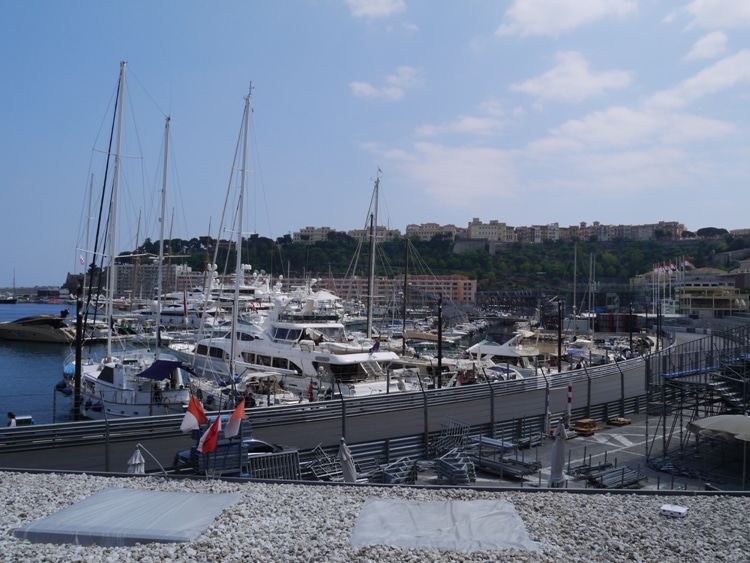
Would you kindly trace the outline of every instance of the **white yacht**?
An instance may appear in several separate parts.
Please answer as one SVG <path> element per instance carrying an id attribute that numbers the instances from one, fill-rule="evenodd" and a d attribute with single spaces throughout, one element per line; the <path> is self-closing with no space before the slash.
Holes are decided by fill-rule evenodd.
<path id="1" fill-rule="evenodd" d="M 231 355 L 233 341 L 231 332 L 222 336 L 201 339 L 190 349 L 175 346 L 171 349 L 185 361 L 192 364 L 196 372 L 207 377 L 213 374 L 229 375 L 232 363 L 240 375 L 249 371 L 276 370 L 279 384 L 284 389 L 313 400 L 331 398 L 340 393 L 346 394 L 342 386 L 369 381 L 386 381 L 385 366 L 399 358 L 393 351 L 381 351 L 378 342 L 357 342 L 349 339 L 342 318 L 340 299 L 329 292 L 312 290 L 313 279 L 310 284 L 291 293 L 274 297 L 274 307 L 261 325 L 242 323 L 236 324 L 235 357 Z"/>
<path id="2" fill-rule="evenodd" d="M 538 369 L 547 365 L 544 356 L 538 346 L 539 332 L 521 330 L 517 332 L 507 342 L 500 344 L 488 339 L 483 340 L 468 348 L 467 351 L 473 358 L 493 360 L 496 364 L 511 366 L 524 377 L 531 377 L 538 374 Z"/>

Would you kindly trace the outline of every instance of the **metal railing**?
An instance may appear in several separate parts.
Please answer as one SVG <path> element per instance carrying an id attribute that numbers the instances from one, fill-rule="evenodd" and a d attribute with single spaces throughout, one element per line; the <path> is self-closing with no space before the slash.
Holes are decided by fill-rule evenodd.
<path id="1" fill-rule="evenodd" d="M 4 453 L 44 449 L 83 444 L 94 444 L 110 442 L 129 442 L 134 440 L 141 441 L 154 438 L 163 438 L 181 435 L 180 426 L 183 415 L 169 415 L 121 419 L 113 421 L 86 421 L 24 426 L 3 429 L 0 433 L 0 452 Z"/>
<path id="2" fill-rule="evenodd" d="M 691 373 L 707 379 L 714 369 L 735 360 L 750 357 L 750 327 L 740 327 L 719 333 L 682 345 L 670 347 L 649 356 L 585 369 L 548 373 L 541 377 L 404 393 L 397 393 L 247 410 L 248 420 L 253 428 L 276 427 L 332 420 L 343 420 L 361 415 L 385 414 L 405 410 L 425 409 L 425 418 L 429 409 L 480 400 L 499 405 L 509 397 L 532 391 L 559 389 L 571 384 L 587 390 L 586 406 L 581 413 L 584 417 L 604 419 L 643 410 L 647 390 L 672 377 L 684 377 Z M 181 436 L 180 427 L 183 415 L 177 414 L 105 421 L 85 421 L 0 429 L 0 453 L 43 449 L 76 445 L 134 441 Z M 520 422 L 517 416 L 506 420 L 502 412 L 489 418 L 483 428 L 489 436 L 519 435 L 519 425 L 534 432 L 545 431 L 547 414 L 540 405 Z M 425 427 L 425 434 L 405 438 L 409 444 L 415 438 L 424 450 L 430 431 Z M 624 381 L 639 373 L 644 374 L 639 383 L 625 390 Z M 390 440 L 383 454 L 391 457 L 398 441 Z M 598 400 L 590 399 L 599 386 L 603 389 Z"/>

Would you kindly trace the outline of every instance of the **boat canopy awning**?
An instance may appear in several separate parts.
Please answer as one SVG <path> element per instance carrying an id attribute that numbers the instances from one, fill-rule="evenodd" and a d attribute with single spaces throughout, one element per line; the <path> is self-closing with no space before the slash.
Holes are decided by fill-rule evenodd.
<path id="1" fill-rule="evenodd" d="M 181 365 L 181 361 L 167 360 L 157 360 L 151 365 L 137 376 L 140 377 L 151 379 L 159 381 L 166 379 L 171 373 L 175 369 Z"/>

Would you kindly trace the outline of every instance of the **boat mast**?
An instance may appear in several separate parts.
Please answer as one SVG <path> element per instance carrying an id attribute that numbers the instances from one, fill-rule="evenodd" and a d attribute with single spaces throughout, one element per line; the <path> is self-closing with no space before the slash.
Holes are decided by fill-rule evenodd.
<path id="1" fill-rule="evenodd" d="M 234 377 L 236 370 L 237 330 L 239 311 L 239 299 L 240 281 L 242 274 L 242 237 L 244 202 L 244 194 L 246 187 L 247 156 L 248 133 L 250 117 L 252 84 L 250 84 L 248 95 L 245 98 L 245 105 L 243 127 L 241 177 L 240 190 L 238 200 L 238 225 L 236 245 L 236 268 L 231 327 L 230 372 L 232 379 L 232 385 L 234 389 Z"/>
<path id="2" fill-rule="evenodd" d="M 380 179 L 380 170 L 378 167 L 378 174 L 375 182 L 373 194 L 373 209 L 370 216 L 371 220 L 370 249 L 369 274 L 368 282 L 367 311 L 367 326 L 366 335 L 368 339 L 372 338 L 373 328 L 374 288 L 375 284 L 376 244 L 377 222 L 378 202 L 379 185 Z"/>
<path id="3" fill-rule="evenodd" d="M 171 118 L 168 115 L 165 119 L 164 161 L 163 164 L 163 172 L 161 196 L 160 231 L 160 237 L 158 263 L 157 278 L 157 299 L 156 322 L 157 339 L 154 358 L 158 361 L 159 357 L 161 344 L 161 321 L 162 299 L 164 244 L 164 221 L 166 209 L 167 176 L 170 123 Z"/>
<path id="4" fill-rule="evenodd" d="M 576 316 L 577 308 L 577 241 L 574 245 L 574 269 L 573 292 L 573 333 L 575 334 L 577 327 L 577 314 Z"/>
<path id="5" fill-rule="evenodd" d="M 593 251 L 590 255 L 589 282 L 588 303 L 588 308 L 589 314 L 587 324 L 590 335 L 593 335 L 594 321 L 594 308 L 595 302 L 594 298 L 595 284 L 595 263 Z"/>
<path id="6" fill-rule="evenodd" d="M 169 232 L 169 239 L 170 243 L 167 250 L 167 261 L 166 282 L 165 284 L 167 292 L 172 291 L 176 291 L 176 280 L 172 280 L 172 263 L 173 253 L 172 246 L 173 234 L 174 212 L 174 208 L 172 208 Z"/>
<path id="7" fill-rule="evenodd" d="M 409 241 L 408 237 L 405 237 L 404 275 L 404 280 L 402 306 L 402 355 L 406 356 L 406 331 L 407 311 L 408 289 L 408 277 L 409 255 Z"/>
<path id="8" fill-rule="evenodd" d="M 133 300 L 134 300 L 139 288 L 138 279 L 139 253 L 138 249 L 139 243 L 141 220 L 141 213 L 139 212 L 137 225 L 135 245 L 133 257 L 133 272 L 131 284 L 131 291 L 130 302 L 128 306 L 128 311 L 133 312 Z"/>
<path id="9" fill-rule="evenodd" d="M 121 149 L 123 122 L 124 90 L 127 63 L 122 60 L 120 70 L 119 89 L 117 103 L 117 134 L 115 158 L 115 166 L 110 211 L 109 255 L 108 288 L 108 297 L 106 305 L 106 316 L 110 325 L 107 334 L 106 356 L 111 359 L 112 351 L 112 334 L 113 304 L 116 288 L 116 276 L 115 267 L 117 228 L 117 206 L 121 161 Z"/>

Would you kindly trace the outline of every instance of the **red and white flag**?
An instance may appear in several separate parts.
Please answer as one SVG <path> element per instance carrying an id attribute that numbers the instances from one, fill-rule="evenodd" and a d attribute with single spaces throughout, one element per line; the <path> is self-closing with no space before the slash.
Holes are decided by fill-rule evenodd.
<path id="1" fill-rule="evenodd" d="M 240 427 L 242 420 L 246 420 L 245 405 L 245 398 L 243 398 L 234 411 L 227 424 L 224 431 L 224 436 L 227 438 L 231 438 L 235 436 L 239 433 Z"/>
<path id="2" fill-rule="evenodd" d="M 688 268 L 695 269 L 695 267 L 691 261 L 689 259 L 685 258 L 684 261 L 684 267 Z"/>
<path id="3" fill-rule="evenodd" d="M 221 430 L 221 416 L 219 413 L 214 422 L 203 435 L 200 439 L 197 448 L 199 452 L 206 454 L 214 451 L 217 449 L 218 437 Z"/>
<path id="4" fill-rule="evenodd" d="M 190 396 L 190 401 L 180 428 L 183 433 L 186 433 L 191 431 L 200 429 L 200 424 L 204 424 L 209 421 L 200 403 L 194 396 Z"/>

